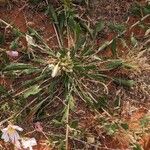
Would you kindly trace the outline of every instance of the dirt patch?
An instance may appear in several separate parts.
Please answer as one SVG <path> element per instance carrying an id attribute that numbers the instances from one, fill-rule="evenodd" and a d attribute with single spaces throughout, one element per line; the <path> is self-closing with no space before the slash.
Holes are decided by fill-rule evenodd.
<path id="1" fill-rule="evenodd" d="M 129 15 L 129 9 L 133 3 L 133 1 L 131 0 L 128 1 L 124 0 L 110 0 L 106 1 L 104 0 L 98 1 L 100 0 L 95 0 L 90 3 L 90 9 L 89 11 L 90 17 L 95 23 L 95 21 L 100 19 L 105 20 L 108 22 L 117 22 L 121 23 L 125 22 Z"/>

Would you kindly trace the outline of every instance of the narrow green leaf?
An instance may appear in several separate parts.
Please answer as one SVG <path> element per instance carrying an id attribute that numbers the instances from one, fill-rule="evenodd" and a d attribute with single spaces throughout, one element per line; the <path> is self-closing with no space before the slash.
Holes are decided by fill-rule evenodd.
<path id="1" fill-rule="evenodd" d="M 41 69 L 36 68 L 32 68 L 30 69 L 26 69 L 21 72 L 23 74 L 30 75 L 28 74 L 39 73 L 41 72 Z"/>
<path id="2" fill-rule="evenodd" d="M 120 97 L 118 96 L 116 96 L 116 98 L 114 102 L 114 106 L 115 108 L 119 108 L 121 104 L 120 101 Z"/>
<path id="3" fill-rule="evenodd" d="M 111 51 L 113 55 L 113 56 L 117 56 L 117 49 L 116 40 L 115 38 L 111 44 Z"/>
<path id="4" fill-rule="evenodd" d="M 53 4 L 50 4 L 47 9 L 47 13 L 50 15 L 53 20 L 55 24 L 58 24 L 58 20 L 57 15 L 53 6 L 51 5 Z"/>
<path id="5" fill-rule="evenodd" d="M 126 130 L 130 129 L 129 128 L 128 124 L 126 123 L 121 123 L 121 127 Z"/>
<path id="6" fill-rule="evenodd" d="M 9 95 L 6 89 L 1 85 L 0 86 L 0 95 L 4 95 L 8 96 Z"/>
<path id="7" fill-rule="evenodd" d="M 78 120 L 73 120 L 71 123 L 71 128 L 72 128 L 76 129 L 78 126 L 78 122 L 79 124 Z"/>
<path id="8" fill-rule="evenodd" d="M 81 55 L 86 56 L 94 54 L 94 53 L 93 49 L 89 47 L 85 47 L 84 50 L 81 51 Z"/>
<path id="9" fill-rule="evenodd" d="M 70 95 L 69 98 L 69 105 L 71 110 L 72 110 L 76 107 L 75 106 L 74 100 L 72 95 Z"/>
<path id="10" fill-rule="evenodd" d="M 134 47 L 136 47 L 138 45 L 138 41 L 136 39 L 132 34 L 131 36 L 131 42 Z"/>
<path id="11" fill-rule="evenodd" d="M 120 85 L 127 87 L 133 87 L 135 85 L 135 81 L 131 80 L 129 80 L 118 78 L 114 78 L 114 82 Z"/>
<path id="12" fill-rule="evenodd" d="M 110 77 L 106 76 L 108 75 L 102 74 L 98 73 L 100 74 L 84 74 L 85 77 L 88 77 L 95 80 L 99 81 L 103 81 L 103 82 Z"/>
<path id="13" fill-rule="evenodd" d="M 100 109 L 104 108 L 105 110 L 107 108 L 108 104 L 108 98 L 105 96 L 101 97 L 97 100 L 97 103 L 94 103 L 95 108 Z"/>
<path id="14" fill-rule="evenodd" d="M 109 46 L 110 43 L 111 42 L 107 41 L 101 45 L 98 49 L 96 53 L 97 53 L 104 50 Z"/>
<path id="15" fill-rule="evenodd" d="M 0 45 L 4 44 L 5 39 L 3 34 L 1 32 L 0 34 Z"/>
<path id="16" fill-rule="evenodd" d="M 143 11 L 144 15 L 150 14 L 150 4 L 145 6 L 144 5 Z M 150 2 L 148 1 L 147 1 L 148 3 Z"/>
<path id="17" fill-rule="evenodd" d="M 111 30 L 116 32 L 119 33 L 123 32 L 125 30 L 125 26 L 123 24 L 115 23 L 111 23 L 110 22 L 109 27 Z"/>
<path id="18" fill-rule="evenodd" d="M 58 20 L 61 33 L 62 32 L 65 26 L 65 20 L 66 22 L 65 14 L 66 13 L 62 12 L 58 14 Z"/>
<path id="19" fill-rule="evenodd" d="M 135 143 L 133 147 L 133 150 L 142 150 L 144 149 L 140 147 L 142 146 L 140 145 L 136 143 Z"/>
<path id="20" fill-rule="evenodd" d="M 90 96 L 88 96 L 86 92 L 83 90 L 82 89 L 78 84 L 77 94 L 90 106 L 93 106 L 94 101 L 92 100 Z"/>
<path id="21" fill-rule="evenodd" d="M 106 124 L 105 127 L 106 130 L 108 135 L 112 135 L 116 133 L 118 129 L 118 125 L 114 123 L 110 124 Z"/>
<path id="22" fill-rule="evenodd" d="M 79 49 L 82 47 L 86 40 L 86 39 L 85 35 L 84 37 L 80 37 L 79 40 L 78 38 L 75 44 L 74 53 Z"/>
<path id="23" fill-rule="evenodd" d="M 23 87 L 26 88 L 30 87 L 31 85 L 35 84 L 40 81 L 45 79 L 47 77 L 51 76 L 51 74 L 44 73 L 46 74 L 42 74 L 39 76 L 35 77 L 35 78 L 24 82 Z"/>
<path id="24" fill-rule="evenodd" d="M 25 98 L 28 98 L 29 96 L 34 95 L 40 92 L 41 90 L 38 85 L 33 85 L 35 86 L 32 86 L 26 90 L 23 94 L 24 99 Z"/>
<path id="25" fill-rule="evenodd" d="M 15 39 L 15 40 L 11 42 L 10 47 L 10 49 L 15 50 L 19 47 L 18 40 L 19 39 Z"/>
<path id="26" fill-rule="evenodd" d="M 62 123 L 66 122 L 67 115 L 68 109 L 67 111 L 68 107 L 66 106 L 63 111 L 63 115 L 61 120 L 61 124 Z"/>
<path id="27" fill-rule="evenodd" d="M 105 25 L 104 21 L 100 20 L 100 22 L 99 20 L 97 24 L 96 22 L 95 29 L 93 31 L 93 37 L 95 38 L 97 36 L 98 32 L 102 31 L 104 29 Z"/>
<path id="28" fill-rule="evenodd" d="M 13 28 L 12 33 L 13 31 L 13 34 L 16 38 L 21 36 L 22 35 L 21 31 L 17 28 Z"/>
<path id="29" fill-rule="evenodd" d="M 120 67 L 124 65 L 123 64 L 122 60 L 113 60 L 111 61 L 107 64 L 107 68 L 110 69 L 115 69 Z"/>
<path id="30" fill-rule="evenodd" d="M 83 29 L 88 33 L 89 33 L 92 38 L 93 36 L 93 34 L 91 29 L 90 28 L 84 21 L 77 17 L 76 19 L 78 23 L 79 23 L 82 28 Z"/>
<path id="31" fill-rule="evenodd" d="M 130 69 L 135 67 L 129 64 L 130 63 L 122 62 L 124 61 L 117 59 L 119 60 L 115 59 L 111 61 L 107 64 L 107 68 L 110 69 L 116 69 L 122 67 L 127 68 L 125 69 Z"/>
<path id="32" fill-rule="evenodd" d="M 141 17 L 142 15 L 142 9 L 140 4 L 136 2 L 137 3 L 134 3 L 130 10 L 131 14 L 135 16 Z"/>
<path id="33" fill-rule="evenodd" d="M 8 65 L 2 70 L 5 71 L 18 70 L 22 70 L 36 68 L 28 64 L 20 63 L 12 63 Z"/>
<path id="34" fill-rule="evenodd" d="M 140 124 L 142 128 L 144 128 L 148 127 L 148 126 L 150 123 L 150 116 L 145 116 L 140 119 Z"/>

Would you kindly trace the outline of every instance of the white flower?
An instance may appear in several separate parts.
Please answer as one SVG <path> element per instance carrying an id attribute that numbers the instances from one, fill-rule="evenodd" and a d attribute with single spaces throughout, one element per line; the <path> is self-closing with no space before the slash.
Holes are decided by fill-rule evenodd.
<path id="1" fill-rule="evenodd" d="M 60 68 L 59 66 L 59 62 L 57 65 L 56 64 L 52 70 L 52 74 L 50 75 L 54 78 L 58 73 Z"/>
<path id="2" fill-rule="evenodd" d="M 23 139 L 21 140 L 22 142 L 23 149 L 24 147 L 25 149 L 29 148 L 29 150 L 33 150 L 32 147 L 36 145 L 37 145 L 36 139 L 34 138 L 29 138 L 25 140 Z"/>
<path id="3" fill-rule="evenodd" d="M 6 142 L 12 142 L 13 144 L 17 144 L 17 146 L 20 138 L 20 137 L 17 131 L 15 130 L 22 131 L 24 130 L 20 127 L 15 125 L 9 124 L 7 127 L 7 128 L 2 129 L 2 133 L 3 131 L 2 136 L 1 138 Z"/>

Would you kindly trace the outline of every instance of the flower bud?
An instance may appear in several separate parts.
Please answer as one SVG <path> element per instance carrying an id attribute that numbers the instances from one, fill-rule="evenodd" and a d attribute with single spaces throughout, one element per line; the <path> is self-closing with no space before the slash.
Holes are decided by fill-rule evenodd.
<path id="1" fill-rule="evenodd" d="M 11 58 L 17 58 L 19 55 L 20 54 L 16 51 L 6 51 L 6 54 Z"/>
<path id="2" fill-rule="evenodd" d="M 58 64 L 56 65 L 55 65 L 52 71 L 51 77 L 52 75 L 53 79 L 58 73 L 59 69 L 59 64 Z"/>

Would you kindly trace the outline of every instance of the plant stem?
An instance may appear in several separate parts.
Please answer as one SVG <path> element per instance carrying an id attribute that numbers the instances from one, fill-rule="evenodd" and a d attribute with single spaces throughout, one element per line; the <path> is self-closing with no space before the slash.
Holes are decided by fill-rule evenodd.
<path id="1" fill-rule="evenodd" d="M 68 144 L 69 130 L 69 124 L 68 126 L 69 120 L 69 106 L 70 108 L 69 104 L 69 102 L 67 106 L 67 111 L 66 124 L 66 141 L 65 139 L 66 143 L 66 147 L 65 145 L 66 149 L 67 150 L 68 150 Z"/>

